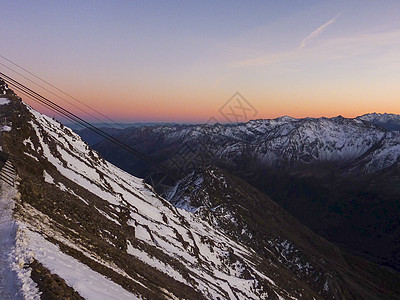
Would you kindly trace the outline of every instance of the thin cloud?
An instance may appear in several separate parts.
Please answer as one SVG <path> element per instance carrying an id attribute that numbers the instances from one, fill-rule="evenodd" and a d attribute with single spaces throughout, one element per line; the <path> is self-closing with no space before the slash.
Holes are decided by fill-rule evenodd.
<path id="1" fill-rule="evenodd" d="M 233 62 L 229 64 L 230 66 L 235 67 L 244 67 L 261 66 L 265 66 L 274 64 L 298 58 L 301 55 L 299 51 L 292 50 L 290 51 L 274 53 L 269 54 L 252 58 Z"/>
<path id="2" fill-rule="evenodd" d="M 298 48 L 299 49 L 300 49 L 304 48 L 309 41 L 317 37 L 325 31 L 328 27 L 334 23 L 339 16 L 340 15 L 338 15 L 333 18 L 329 20 L 329 21 L 322 25 L 312 32 L 306 37 L 302 40 Z"/>
<path id="3" fill-rule="evenodd" d="M 234 61 L 228 64 L 228 66 L 237 68 L 258 67 L 263 67 L 286 62 L 298 62 L 310 60 L 310 61 L 321 60 L 325 61 L 330 60 L 339 60 L 360 55 L 367 54 L 375 55 L 375 58 L 389 62 L 399 62 L 400 56 L 396 51 L 400 45 L 400 28 L 388 31 L 369 33 L 354 35 L 350 35 L 346 37 L 328 39 L 311 48 L 306 51 L 300 51 L 296 48 L 291 50 L 271 53 L 266 54 L 241 60 Z M 367 62 L 373 62 L 373 58 L 370 58 Z"/>
<path id="4" fill-rule="evenodd" d="M 225 81 L 238 74 L 240 74 L 240 72 L 236 72 L 232 73 L 226 74 L 222 76 L 218 77 L 215 83 L 215 87 L 217 88 L 218 87 Z"/>

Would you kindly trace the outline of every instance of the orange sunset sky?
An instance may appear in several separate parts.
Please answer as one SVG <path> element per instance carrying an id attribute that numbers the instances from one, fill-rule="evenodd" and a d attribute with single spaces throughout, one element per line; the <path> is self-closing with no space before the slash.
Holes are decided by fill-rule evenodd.
<path id="1" fill-rule="evenodd" d="M 330 117 L 340 115 L 351 117 L 371 112 L 400 113 L 400 1 L 313 1 L 207 2 L 175 1 L 169 2 L 99 1 L 13 1 L 2 5 L 2 10 L 8 12 L 0 18 L 1 29 L 0 67 L 1 71 L 86 119 L 96 121 L 88 112 L 100 119 L 88 106 L 119 122 L 206 122 L 210 117 L 221 118 L 218 110 L 238 91 L 258 112 L 253 118 L 273 118 L 284 115 L 295 117 Z M 83 105 L 60 93 L 18 67 L 22 67 L 81 101 Z M 25 97 L 24 100 L 40 111 L 55 115 Z M 71 102 L 73 106 L 35 84 L 39 84 Z"/>

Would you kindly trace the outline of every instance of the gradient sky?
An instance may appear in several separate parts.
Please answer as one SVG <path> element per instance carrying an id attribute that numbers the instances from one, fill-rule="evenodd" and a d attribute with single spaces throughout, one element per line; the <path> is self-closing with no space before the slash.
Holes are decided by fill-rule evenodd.
<path id="1" fill-rule="evenodd" d="M 370 112 L 385 112 L 400 113 L 400 1 L 262 1 L 258 2 L 204 1 L 71 1 L 2 1 L 0 24 L 0 54 L 24 67 L 85 103 L 117 121 L 141 122 L 145 121 L 204 122 L 213 116 L 217 119 L 221 118 L 218 111 L 235 92 L 240 92 L 257 111 L 257 118 L 272 118 L 284 115 L 296 117 L 344 116 L 351 117 Z M 67 104 L 1 65 L 0 70 L 69 108 Z M 16 70 L 15 66 L 0 58 L 0 62 Z M 31 105 L 46 113 L 37 103 Z M 84 116 L 80 110 L 70 108 Z"/>

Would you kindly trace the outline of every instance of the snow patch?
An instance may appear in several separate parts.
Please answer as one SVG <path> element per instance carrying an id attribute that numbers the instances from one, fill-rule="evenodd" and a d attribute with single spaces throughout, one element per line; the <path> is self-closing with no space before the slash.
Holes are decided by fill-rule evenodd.
<path id="1" fill-rule="evenodd" d="M 26 260 L 29 261 L 29 258 L 33 257 L 44 266 L 52 273 L 56 274 L 65 280 L 67 284 L 78 292 L 83 298 L 96 300 L 99 299 L 120 299 L 124 300 L 135 299 L 139 299 L 137 296 L 127 291 L 117 284 L 113 282 L 104 276 L 94 271 L 84 264 L 72 257 L 62 252 L 59 247 L 48 241 L 39 234 L 30 230 L 25 227 L 22 242 L 30 247 L 25 247 L 25 258 L 21 252 L 19 264 L 24 264 Z"/>
<path id="2" fill-rule="evenodd" d="M 9 103 L 11 101 L 7 98 L 0 98 L 0 105 L 5 105 Z"/>
<path id="3" fill-rule="evenodd" d="M 52 184 L 54 184 L 54 180 L 53 177 L 44 170 L 43 173 L 44 178 L 45 182 Z"/>
<path id="4" fill-rule="evenodd" d="M 12 128 L 11 127 L 7 125 L 3 125 L 1 128 L 1 131 L 6 132 L 12 131 L 11 130 Z"/>

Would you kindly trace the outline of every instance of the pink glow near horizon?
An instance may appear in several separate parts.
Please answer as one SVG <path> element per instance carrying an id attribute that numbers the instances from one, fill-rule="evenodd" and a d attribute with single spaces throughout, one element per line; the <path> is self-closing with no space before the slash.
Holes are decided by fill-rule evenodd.
<path id="1" fill-rule="evenodd" d="M 221 118 L 219 110 L 238 90 L 257 111 L 257 115 L 248 118 L 273 118 L 285 115 L 296 117 L 344 116 L 353 117 L 372 112 L 400 113 L 400 52 L 400 20 L 398 16 L 400 6 L 399 2 L 351 1 L 323 2 L 317 1 L 290 3 L 277 2 L 250 4 L 215 3 L 195 4 L 184 6 L 173 3 L 158 4 L 123 1 L 119 5 L 105 4 L 93 7 L 87 3 L 52 3 L 29 5 L 16 2 L 4 4 L 4 9 L 13 13 L 5 14 L 0 21 L 3 30 L 0 34 L 1 39 L 7 42 L 0 53 L 16 62 L 110 118 L 119 122 L 206 122 L 210 117 Z M 91 117 L 74 107 L 56 98 L 5 68 L 6 73 L 74 112 L 87 118 Z M 52 114 L 26 99 L 39 110 Z M 16 68 L 2 59 L 0 62 Z"/>

